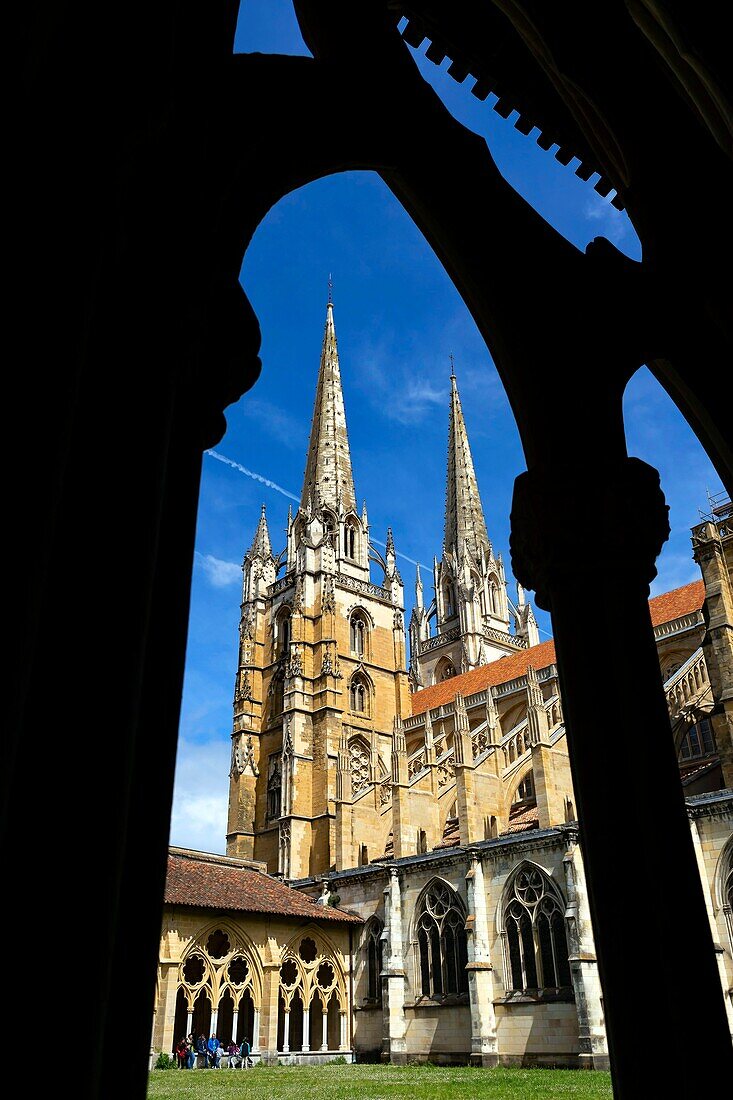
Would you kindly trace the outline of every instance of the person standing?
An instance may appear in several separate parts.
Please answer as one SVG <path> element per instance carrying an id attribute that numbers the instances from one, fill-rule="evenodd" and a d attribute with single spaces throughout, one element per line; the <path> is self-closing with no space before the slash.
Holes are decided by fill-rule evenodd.
<path id="1" fill-rule="evenodd" d="M 239 1064 L 241 1060 L 240 1049 L 232 1037 L 227 1050 L 229 1056 L 228 1065 L 230 1069 L 236 1068 Z"/>
<path id="2" fill-rule="evenodd" d="M 201 1032 L 196 1042 L 195 1051 L 196 1055 L 200 1055 L 203 1059 L 201 1068 L 208 1068 L 209 1062 L 206 1036 Z"/>
<path id="3" fill-rule="evenodd" d="M 249 1068 L 253 1063 L 250 1057 L 251 1047 L 248 1037 L 245 1036 L 241 1045 L 240 1051 L 241 1057 L 241 1064 L 244 1069 Z"/>
<path id="4" fill-rule="evenodd" d="M 213 1068 L 219 1068 L 219 1041 L 215 1033 L 212 1033 L 207 1043 L 209 1066 Z"/>
<path id="5" fill-rule="evenodd" d="M 196 1062 L 196 1051 L 193 1034 L 189 1034 L 186 1039 L 186 1069 L 193 1069 Z"/>
<path id="6" fill-rule="evenodd" d="M 182 1036 L 176 1045 L 175 1050 L 175 1055 L 176 1053 L 178 1067 L 181 1069 L 187 1068 L 186 1062 L 188 1050 L 186 1037 Z"/>

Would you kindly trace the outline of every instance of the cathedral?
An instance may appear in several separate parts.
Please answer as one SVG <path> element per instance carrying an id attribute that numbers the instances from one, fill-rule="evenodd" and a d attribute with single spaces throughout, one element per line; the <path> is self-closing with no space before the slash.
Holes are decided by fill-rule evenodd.
<path id="1" fill-rule="evenodd" d="M 414 604 L 406 632 L 404 589 L 391 529 L 382 555 L 373 544 L 366 505 L 357 506 L 332 305 L 329 300 L 300 505 L 288 514 L 286 547 L 272 547 L 264 505 L 244 561 L 230 769 L 226 856 L 170 848 L 151 1050 L 170 1052 L 181 1035 L 216 1032 L 222 1040 L 250 1038 L 255 1060 L 309 1063 L 334 1059 L 609 1068 L 603 1007 L 566 737 L 560 679 L 552 640 L 541 642 L 533 610 L 520 585 L 510 597 L 505 568 L 489 537 L 455 375 L 451 373 L 444 533 L 427 593 L 418 566 Z M 670 724 L 728 1017 L 733 1031 L 733 515 L 729 501 L 719 501 L 690 533 L 700 579 L 648 601 Z M 597 707 L 632 704 L 633 686 L 614 682 L 613 657 L 599 646 Z M 628 841 L 621 790 L 617 822 L 620 851 Z M 619 752 L 634 753 L 623 741 L 623 706 L 619 706 Z M 650 860 L 657 837 L 646 839 Z"/>

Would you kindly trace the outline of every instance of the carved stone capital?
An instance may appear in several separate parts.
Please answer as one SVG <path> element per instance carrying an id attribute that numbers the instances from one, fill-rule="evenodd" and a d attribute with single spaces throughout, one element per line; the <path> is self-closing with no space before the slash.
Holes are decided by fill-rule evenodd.
<path id="1" fill-rule="evenodd" d="M 513 574 L 523 587 L 534 590 L 538 607 L 551 611 L 551 584 L 566 577 L 581 576 L 590 580 L 609 569 L 635 579 L 641 584 L 649 584 L 656 575 L 655 561 L 670 532 L 669 509 L 661 489 L 658 471 L 637 458 L 627 458 L 613 465 L 602 467 L 560 466 L 549 470 L 526 472 L 516 478 L 512 505 L 510 546 Z"/>

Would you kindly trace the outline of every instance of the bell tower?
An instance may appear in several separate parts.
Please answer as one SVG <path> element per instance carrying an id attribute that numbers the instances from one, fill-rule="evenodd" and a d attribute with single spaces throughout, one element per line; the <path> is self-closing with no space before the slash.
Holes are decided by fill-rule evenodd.
<path id="1" fill-rule="evenodd" d="M 521 612 L 510 607 L 502 555 L 495 556 L 488 534 L 460 397 L 451 357 L 447 467 L 443 550 L 441 559 L 434 558 L 433 571 L 434 599 L 426 608 L 419 567 L 417 572 L 415 604 L 410 623 L 410 683 L 413 691 L 489 662 L 533 644 L 533 618 L 530 607 L 523 602 Z M 509 633 L 512 613 L 519 628 L 515 634 Z"/>
<path id="2" fill-rule="evenodd" d="M 404 627 L 404 597 L 392 532 L 388 529 L 384 556 L 372 545 L 366 505 L 357 507 L 332 303 L 329 295 L 300 506 L 288 514 L 286 546 L 276 557 L 271 550 L 264 510 L 251 548 L 245 556 L 239 663 L 234 702 L 227 853 L 266 861 L 269 871 L 291 880 L 352 866 L 383 851 L 391 826 L 390 768 L 395 720 L 410 712 Z M 373 563 L 383 574 L 376 584 L 371 575 Z"/>

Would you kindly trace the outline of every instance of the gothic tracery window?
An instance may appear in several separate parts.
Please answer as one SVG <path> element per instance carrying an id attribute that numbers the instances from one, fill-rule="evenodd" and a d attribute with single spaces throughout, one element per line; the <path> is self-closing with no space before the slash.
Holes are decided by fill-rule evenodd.
<path id="1" fill-rule="evenodd" d="M 520 869 L 513 878 L 504 906 L 503 915 L 507 946 L 507 987 L 508 991 L 535 994 L 542 990 L 557 990 L 570 987 L 571 983 L 563 907 L 547 878 L 538 868 L 527 866 Z"/>
<path id="2" fill-rule="evenodd" d="M 352 560 L 356 559 L 358 546 L 357 535 L 356 529 L 353 523 L 346 522 L 344 530 L 345 548 L 345 555 Z"/>
<path id="3" fill-rule="evenodd" d="M 369 747 L 362 737 L 355 737 L 349 743 L 349 754 L 352 791 L 352 797 L 357 795 L 371 783 L 371 752 Z"/>
<path id="4" fill-rule="evenodd" d="M 465 928 L 465 910 L 458 896 L 446 883 L 435 881 L 424 894 L 419 910 L 417 922 L 417 936 L 420 964 L 420 985 L 423 996 L 437 998 L 466 993 L 468 989 L 467 966 L 467 948 Z"/>

